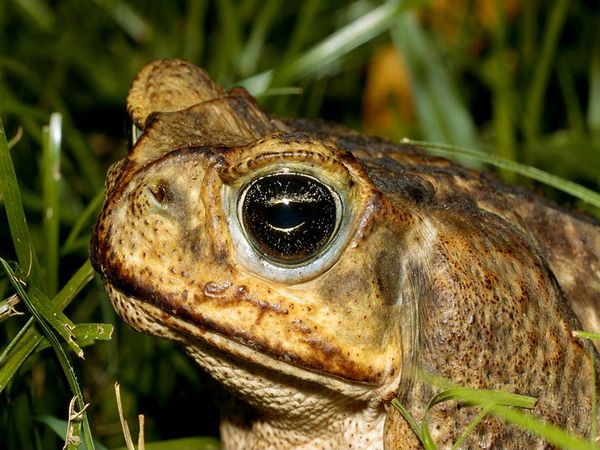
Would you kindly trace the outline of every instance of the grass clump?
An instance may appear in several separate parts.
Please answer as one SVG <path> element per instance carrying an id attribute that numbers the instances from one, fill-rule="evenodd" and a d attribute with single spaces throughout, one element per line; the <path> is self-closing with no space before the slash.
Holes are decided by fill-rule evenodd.
<path id="1" fill-rule="evenodd" d="M 486 390 L 452 386 L 448 381 L 429 374 L 422 374 L 422 378 L 429 384 L 441 390 L 441 392 L 432 397 L 427 406 L 424 416 L 419 424 L 406 408 L 396 399 L 392 400 L 392 406 L 398 410 L 409 424 L 426 450 L 437 450 L 438 448 L 429 430 L 427 415 L 432 408 L 441 403 L 455 401 L 464 406 L 479 408 L 479 412 L 464 430 L 453 445 L 451 449 L 458 449 L 467 437 L 484 418 L 490 414 L 509 424 L 515 425 L 541 437 L 549 443 L 564 449 L 597 450 L 596 423 L 597 417 L 595 391 L 596 393 L 595 378 L 592 382 L 592 390 L 593 394 L 590 439 L 586 441 L 580 437 L 574 436 L 554 425 L 547 423 L 533 415 L 524 413 L 521 409 L 534 409 L 536 402 L 536 398 L 500 391 Z M 595 353 L 590 347 L 590 357 L 594 366 Z"/>

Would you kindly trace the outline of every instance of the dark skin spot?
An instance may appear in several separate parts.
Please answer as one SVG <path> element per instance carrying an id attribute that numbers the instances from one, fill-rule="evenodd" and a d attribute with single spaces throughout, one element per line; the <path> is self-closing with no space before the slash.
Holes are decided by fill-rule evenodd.
<path id="1" fill-rule="evenodd" d="M 393 245 L 380 251 L 376 257 L 375 268 L 377 286 L 386 305 L 390 306 L 395 304 L 397 300 L 400 280 L 401 279 L 399 257 L 396 246 Z"/>

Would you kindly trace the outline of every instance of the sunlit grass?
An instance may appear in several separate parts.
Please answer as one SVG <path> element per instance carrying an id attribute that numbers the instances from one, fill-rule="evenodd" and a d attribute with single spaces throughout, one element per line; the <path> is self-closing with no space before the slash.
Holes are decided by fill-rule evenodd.
<path id="1" fill-rule="evenodd" d="M 466 158 L 481 162 L 516 173 L 555 188 L 569 194 L 578 199 L 596 208 L 600 211 L 600 193 L 587 188 L 571 181 L 540 170 L 534 167 L 523 164 L 483 152 L 467 148 L 463 148 L 449 145 L 408 139 L 404 139 L 403 142 L 412 144 L 423 147 L 432 153 L 455 159 Z"/>
<path id="2" fill-rule="evenodd" d="M 500 391 L 494 391 L 483 389 L 477 389 L 455 386 L 449 381 L 428 373 L 420 373 L 420 378 L 426 383 L 440 390 L 428 403 L 422 420 L 418 422 L 402 404 L 397 398 L 391 402 L 393 407 L 397 409 L 409 424 L 426 450 L 437 450 L 438 448 L 429 430 L 429 425 L 427 416 L 430 410 L 440 403 L 451 401 L 456 401 L 464 407 L 476 407 L 479 411 L 453 444 L 452 449 L 459 449 L 464 441 L 480 422 L 488 415 L 493 415 L 506 423 L 514 425 L 541 437 L 549 443 L 564 449 L 593 450 L 599 450 L 596 438 L 596 381 L 594 375 L 591 382 L 592 402 L 590 439 L 586 440 L 571 434 L 554 425 L 547 423 L 531 414 L 526 414 L 521 410 L 534 409 L 537 399 L 531 397 Z M 596 339 L 598 335 L 592 335 L 588 333 L 574 332 L 574 335 Z M 590 347 L 590 356 L 592 363 L 592 373 L 594 373 L 594 351 Z"/>

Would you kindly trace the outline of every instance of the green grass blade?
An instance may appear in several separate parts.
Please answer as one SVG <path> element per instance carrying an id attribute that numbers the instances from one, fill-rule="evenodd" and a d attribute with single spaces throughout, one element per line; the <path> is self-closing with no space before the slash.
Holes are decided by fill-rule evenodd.
<path id="1" fill-rule="evenodd" d="M 580 330 L 574 330 L 572 333 L 574 337 L 584 338 L 589 339 L 596 340 L 600 340 L 600 333 L 597 333 Z"/>
<path id="2" fill-rule="evenodd" d="M 114 328 L 113 324 L 99 323 L 79 323 L 74 326 L 73 333 L 76 340 L 86 342 L 101 340 L 105 341 L 111 339 Z"/>
<path id="3" fill-rule="evenodd" d="M 255 72 L 257 65 L 260 60 L 261 54 L 265 44 L 266 37 L 279 11 L 282 4 L 279 0 L 268 0 L 265 2 L 261 2 L 258 13 L 248 40 L 240 56 L 239 63 L 239 72 L 241 76 L 246 77 Z"/>
<path id="4" fill-rule="evenodd" d="M 193 61 L 197 61 L 201 60 L 204 50 L 206 40 L 205 36 L 206 30 L 204 25 L 208 1 L 204 0 L 197 0 L 192 2 L 188 2 L 187 5 L 184 40 L 183 44 L 184 46 L 183 52 L 184 58 Z"/>
<path id="5" fill-rule="evenodd" d="M 48 33 L 54 26 L 56 18 L 52 9 L 42 0 L 16 0 L 13 2 L 25 12 L 36 26 Z"/>
<path id="6" fill-rule="evenodd" d="M 537 139 L 542 116 L 544 97 L 546 90 L 551 69 L 551 64 L 556 50 L 558 38 L 563 27 L 565 21 L 570 0 L 556 0 L 549 14 L 547 22 L 545 26 L 542 48 L 539 57 L 536 59 L 536 63 L 531 85 L 527 99 L 526 104 L 524 129 L 526 138 L 530 142 Z"/>
<path id="7" fill-rule="evenodd" d="M 425 450 L 438 450 L 438 448 L 433 438 L 430 433 L 426 423 L 423 423 L 422 432 L 422 443 Z"/>
<path id="8" fill-rule="evenodd" d="M 86 260 L 74 275 L 55 297 L 53 300 L 54 304 L 61 310 L 67 307 L 74 298 L 93 277 L 95 273 L 89 260 Z"/>
<path id="9" fill-rule="evenodd" d="M 482 406 L 482 410 L 460 435 L 453 447 L 458 447 L 460 444 L 475 427 L 485 416 L 488 412 L 493 410 L 494 406 L 499 405 L 526 408 L 531 408 L 535 407 L 536 399 L 531 397 L 499 391 L 488 390 L 457 387 L 443 391 L 432 398 L 428 404 L 421 428 L 423 436 L 423 445 L 427 448 L 437 448 L 430 433 L 427 418 L 427 413 L 437 404 L 447 401 L 455 400 L 466 405 L 475 405 Z"/>
<path id="10" fill-rule="evenodd" d="M 36 420 L 46 425 L 56 433 L 61 439 L 65 440 L 67 432 L 68 426 L 68 422 L 49 415 L 42 415 L 37 417 L 36 416 Z M 97 450 L 106 450 L 108 449 L 95 440 L 94 441 Z M 86 446 L 84 445 L 81 447 L 85 450 Z"/>
<path id="11" fill-rule="evenodd" d="M 478 414 L 470 423 L 456 441 L 452 447 L 452 450 L 459 449 L 463 442 L 467 437 L 475 428 L 485 417 L 489 412 L 489 407 L 484 407 Z"/>
<path id="12" fill-rule="evenodd" d="M 539 17 L 538 11 L 542 5 L 539 2 L 529 1 L 523 3 L 522 12 L 520 16 L 520 27 L 518 48 L 520 48 L 521 58 L 527 72 L 531 71 L 533 66 L 537 63 L 536 47 L 537 37 L 537 33 L 539 26 L 536 19 Z"/>
<path id="13" fill-rule="evenodd" d="M 276 87 L 286 86 L 304 78 L 321 76 L 326 73 L 327 69 L 351 51 L 386 31 L 397 22 L 401 15 L 409 8 L 422 2 L 413 1 L 390 0 L 347 25 L 341 28 L 313 47 L 283 66 L 277 71 L 269 70 L 239 82 L 238 84 L 245 87 L 255 96 L 262 96 L 272 85 Z"/>
<path id="14" fill-rule="evenodd" d="M 74 326 L 73 333 L 74 337 L 79 341 L 86 342 L 101 340 L 106 341 L 111 339 L 114 328 L 113 324 L 101 323 L 79 323 Z"/>
<path id="15" fill-rule="evenodd" d="M 592 53 L 590 64 L 589 85 L 589 95 L 587 117 L 587 124 L 590 130 L 595 131 L 600 131 L 600 52 L 597 51 Z M 596 39 L 596 50 L 600 45 L 600 39 Z"/>
<path id="16" fill-rule="evenodd" d="M 529 415 L 508 407 L 498 405 L 493 408 L 491 412 L 496 416 L 501 418 L 506 421 L 538 435 L 544 439 L 549 443 L 565 449 L 574 450 L 599 450 L 599 447 L 590 442 L 572 435 L 556 426 L 546 423 L 541 420 Z"/>
<path id="17" fill-rule="evenodd" d="M 526 414 L 513 407 L 517 407 L 530 409 L 535 405 L 535 399 L 531 397 L 503 392 L 459 387 L 454 387 L 450 381 L 426 372 L 422 372 L 420 376 L 425 382 L 445 390 L 430 400 L 427 412 L 434 405 L 443 401 L 455 400 L 462 404 L 489 408 L 491 414 L 532 433 L 536 434 L 551 444 L 567 449 L 594 450 L 600 450 L 599 447 L 588 441 L 572 435 L 556 426 L 546 423 L 542 420 L 530 414 Z"/>
<path id="18" fill-rule="evenodd" d="M 96 3 L 105 9 L 115 22 L 134 40 L 138 42 L 141 42 L 145 40 L 151 35 L 152 27 L 146 23 L 143 17 L 139 14 L 126 2 L 122 1 L 96 0 Z"/>
<path id="19" fill-rule="evenodd" d="M 67 354 L 66 354 L 54 332 L 45 319 L 36 309 L 30 301 L 31 297 L 25 291 L 20 281 L 5 260 L 0 257 L 0 262 L 8 276 L 15 291 L 27 306 L 30 312 L 36 318 L 36 323 L 40 326 L 45 337 L 52 346 L 73 394 L 76 398 L 77 407 L 82 414 L 82 419 L 85 431 L 84 435 L 88 449 L 94 449 L 94 445 L 91 437 L 91 432 L 85 411 L 85 404 L 81 390 L 79 386 L 75 372 Z"/>
<path id="20" fill-rule="evenodd" d="M 43 339 L 42 335 L 34 328 L 31 327 L 35 321 L 32 319 L 26 323 L 30 326 L 27 329 L 23 328 L 19 333 L 9 344 L 4 350 L 0 359 L 0 393 L 4 390 L 16 372 L 24 362 L 34 351 L 36 347 Z"/>
<path id="21" fill-rule="evenodd" d="M 2 392 L 10 380 L 21 365 L 42 341 L 42 336 L 36 329 L 32 327 L 35 321 L 32 317 L 23 327 L 16 336 L 3 351 L 0 357 L 0 392 Z M 61 311 L 65 308 L 92 278 L 94 274 L 94 272 L 88 259 L 61 290 L 53 300 L 53 302 Z"/>
<path id="22" fill-rule="evenodd" d="M 471 117 L 450 74 L 445 68 L 444 62 L 436 50 L 434 44 L 417 21 L 413 14 L 405 14 L 398 19 L 391 31 L 393 41 L 396 48 L 404 58 L 409 71 L 417 115 L 423 136 L 428 140 L 444 142 L 451 144 L 469 147 L 475 145 L 475 126 Z"/>
<path id="23" fill-rule="evenodd" d="M 301 4 L 297 19 L 287 45 L 283 59 L 285 61 L 289 61 L 291 58 L 296 56 L 304 44 L 307 38 L 312 32 L 312 25 L 320 3 L 320 0 L 304 0 Z"/>
<path id="24" fill-rule="evenodd" d="M 75 247 L 80 234 L 83 228 L 93 220 L 101 207 L 104 199 L 104 191 L 102 188 L 94 197 L 87 206 L 84 211 L 79 217 L 77 221 L 71 230 L 61 250 L 61 254 L 64 255 L 72 251 Z M 86 238 L 87 241 L 89 238 Z"/>
<path id="25" fill-rule="evenodd" d="M 231 0 L 223 0 L 216 3 L 216 7 L 219 23 L 219 35 L 215 43 L 215 49 L 210 59 L 212 64 L 209 73 L 213 74 L 214 78 L 227 85 L 230 78 L 227 76 L 231 74 L 231 66 L 238 56 L 239 56 L 242 44 L 240 20 L 240 14 L 237 14 Z"/>
<path id="26" fill-rule="evenodd" d="M 414 432 L 421 442 L 423 441 L 423 437 L 421 428 L 417 422 L 407 409 L 402 404 L 397 398 L 396 398 L 391 401 L 392 406 L 396 408 L 402 415 L 411 427 Z"/>
<path id="27" fill-rule="evenodd" d="M 461 387 L 457 387 L 446 390 L 438 394 L 431 399 L 428 406 L 428 410 L 440 403 L 445 401 L 456 400 L 464 404 L 469 405 L 495 404 L 500 405 L 531 409 L 535 407 L 536 399 L 532 397 L 528 396 L 493 390 L 467 388 Z"/>
<path id="28" fill-rule="evenodd" d="M 492 67 L 488 76 L 491 80 L 491 88 L 493 97 L 493 121 L 497 142 L 495 149 L 496 154 L 510 160 L 517 160 L 517 154 L 514 106 L 515 95 L 512 75 L 509 69 L 510 65 L 506 29 L 506 15 L 502 3 L 496 1 L 496 8 L 498 19 L 498 23 L 494 33 L 494 52 L 491 63 Z"/>
<path id="29" fill-rule="evenodd" d="M 9 225 L 13 243 L 20 267 L 24 269 L 29 276 L 32 282 L 37 285 L 41 285 L 40 270 L 36 254 L 31 238 L 24 212 L 19 188 L 1 119 L 0 120 L 0 198 L 3 200 Z"/>
<path id="30" fill-rule="evenodd" d="M 77 342 L 82 342 L 86 345 L 95 341 L 107 341 L 111 339 L 115 327 L 109 323 L 77 323 L 73 329 L 73 335 Z"/>
<path id="31" fill-rule="evenodd" d="M 566 108 L 566 111 L 570 128 L 575 132 L 584 137 L 585 129 L 585 123 L 581 106 L 576 91 L 575 81 L 571 72 L 567 64 L 563 60 L 558 67 L 558 76 Z"/>
<path id="32" fill-rule="evenodd" d="M 83 351 L 77 344 L 73 335 L 74 323 L 58 308 L 55 305 L 45 294 L 33 286 L 27 293 L 29 302 L 28 309 L 34 308 L 37 313 L 36 318 L 41 317 L 67 344 L 78 357 L 83 358 Z M 3 261 L 0 257 L 0 263 Z M 27 302 L 23 299 L 26 304 Z"/>
<path id="33" fill-rule="evenodd" d="M 485 390 L 466 388 L 453 388 L 442 392 L 431 399 L 427 408 L 428 411 L 436 405 L 442 402 L 454 400 L 462 404 L 481 407 L 498 417 L 525 430 L 537 434 L 549 443 L 566 449 L 587 450 L 598 450 L 597 446 L 590 442 L 572 435 L 556 426 L 548 424 L 533 416 L 524 413 L 514 408 L 534 408 L 536 400 L 531 397 L 498 391 Z M 423 421 L 421 438 L 423 445 L 427 448 L 436 448 L 428 429 L 427 412 Z M 402 412 L 404 408 L 396 402 L 391 403 Z M 464 439 L 465 433 L 458 439 Z"/>
<path id="34" fill-rule="evenodd" d="M 113 324 L 99 323 L 80 323 L 74 325 L 72 332 L 73 337 L 78 346 L 83 347 L 92 345 L 98 341 L 107 341 L 111 339 L 114 328 Z M 49 347 L 50 343 L 46 340 L 44 340 L 36 347 L 35 352 L 40 351 Z"/>
<path id="35" fill-rule="evenodd" d="M 44 129 L 44 140 L 42 162 L 42 177 L 44 212 L 44 218 L 43 222 L 46 254 L 45 262 L 46 276 L 46 286 L 48 295 L 54 296 L 58 289 L 59 257 L 58 249 L 59 243 L 59 198 L 61 177 L 60 161 L 61 157 L 62 123 L 62 116 L 56 112 L 51 115 L 49 126 Z"/>
<path id="36" fill-rule="evenodd" d="M 595 207 L 600 209 L 600 194 L 573 182 L 533 167 L 504 159 L 497 156 L 470 149 L 461 148 L 449 145 L 408 139 L 404 139 L 403 142 L 423 147 L 435 154 L 450 157 L 462 156 L 500 168 L 509 170 L 553 187 L 569 194 Z"/>
<path id="37" fill-rule="evenodd" d="M 324 72 L 327 67 L 361 45 L 386 31 L 396 23 L 405 10 L 414 5 L 414 2 L 393 0 L 385 3 L 340 29 L 289 64 L 277 75 L 278 85 L 285 85 L 292 81 L 315 75 Z"/>
<path id="38" fill-rule="evenodd" d="M 37 322 L 44 328 L 48 328 L 54 337 L 54 331 L 66 342 L 79 357 L 83 357 L 83 351 L 76 345 L 72 332 L 74 325 L 72 321 L 68 318 L 46 297 L 44 293 L 35 287 L 31 287 L 26 293 L 24 289 L 22 281 L 18 279 L 6 261 L 0 257 L 0 263 L 3 267 L 18 295 Z"/>

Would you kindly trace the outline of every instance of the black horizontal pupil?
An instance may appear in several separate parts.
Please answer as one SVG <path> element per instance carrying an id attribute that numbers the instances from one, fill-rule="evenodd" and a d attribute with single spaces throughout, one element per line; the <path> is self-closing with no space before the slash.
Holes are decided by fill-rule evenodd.
<path id="1" fill-rule="evenodd" d="M 266 207 L 264 213 L 264 218 L 267 224 L 271 225 L 273 228 L 291 231 L 305 222 L 307 214 L 310 214 L 305 206 L 301 203 L 288 199 L 282 199 L 285 200 L 276 204 Z"/>
<path id="2" fill-rule="evenodd" d="M 274 174 L 257 180 L 248 187 L 242 206 L 242 220 L 247 233 L 255 248 L 268 257 L 277 261 L 287 263 L 300 263 L 312 257 L 324 248 L 330 240 L 336 226 L 336 204 L 332 194 L 326 186 L 314 178 L 299 174 Z"/>

